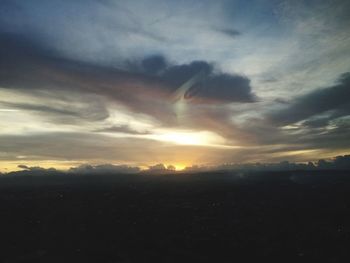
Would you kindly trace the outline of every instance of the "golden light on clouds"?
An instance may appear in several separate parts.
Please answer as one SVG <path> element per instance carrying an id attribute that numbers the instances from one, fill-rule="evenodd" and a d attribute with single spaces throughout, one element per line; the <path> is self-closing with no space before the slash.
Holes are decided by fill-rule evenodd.
<path id="1" fill-rule="evenodd" d="M 8 161 L 9 160 L 0 161 L 0 172 L 6 173 L 7 172 L 15 171 L 19 170 L 19 165 L 25 165 L 29 167 L 39 167 L 47 169 L 52 168 L 53 168 L 64 171 L 69 169 L 69 168 L 78 166 L 82 163 L 74 161 L 54 160 L 31 160 L 24 157 L 26 156 L 17 156 L 18 160 Z"/>
<path id="2" fill-rule="evenodd" d="M 187 165 L 179 163 L 174 165 L 173 165 L 176 169 L 176 171 L 179 171 L 184 170 L 187 166 Z"/>
<path id="3" fill-rule="evenodd" d="M 205 131 L 193 131 L 171 130 L 161 130 L 156 132 L 152 134 L 144 136 L 149 139 L 171 143 L 179 145 L 205 146 L 210 147 L 216 147 L 220 148 L 222 147 L 226 147 L 225 143 L 225 139 L 213 132 Z"/>

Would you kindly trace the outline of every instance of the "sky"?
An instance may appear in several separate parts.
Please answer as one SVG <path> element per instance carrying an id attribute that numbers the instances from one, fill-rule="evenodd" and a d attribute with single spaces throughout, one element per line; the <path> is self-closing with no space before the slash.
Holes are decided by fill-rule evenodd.
<path id="1" fill-rule="evenodd" d="M 15 170 L 20 166 L 35 166 L 67 169 L 84 164 L 97 165 L 105 164 L 137 166 L 143 168 L 161 163 L 181 169 L 187 166 L 233 163 L 276 162 L 284 160 L 303 162 L 350 153 L 350 2 L 343 0 L 254 0 L 180 1 L 140 0 L 136 1 L 98 0 L 0 0 L 0 172 Z"/>

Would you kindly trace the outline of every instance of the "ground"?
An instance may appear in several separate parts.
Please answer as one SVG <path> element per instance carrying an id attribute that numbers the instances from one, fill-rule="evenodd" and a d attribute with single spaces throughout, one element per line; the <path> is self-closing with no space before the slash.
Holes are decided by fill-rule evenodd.
<path id="1" fill-rule="evenodd" d="M 253 172 L 249 173 L 217 172 L 189 175 L 128 175 L 60 176 L 0 177 L 0 230 L 2 243 L 1 247 L 0 262 L 202 262 L 241 262 L 253 260 L 278 260 L 284 262 L 313 262 L 318 259 L 327 262 L 348 262 L 350 258 L 350 173 L 342 171 L 289 171 L 285 172 Z"/>

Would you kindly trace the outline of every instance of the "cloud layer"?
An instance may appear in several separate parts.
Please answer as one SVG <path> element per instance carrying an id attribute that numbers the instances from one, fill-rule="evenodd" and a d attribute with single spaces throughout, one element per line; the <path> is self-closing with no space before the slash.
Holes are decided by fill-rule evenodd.
<path id="1" fill-rule="evenodd" d="M 99 163 L 122 163 L 128 166 L 147 166 L 159 163 L 173 163 L 179 166 L 254 161 L 279 161 L 287 158 L 292 161 L 315 160 L 349 152 L 350 118 L 349 105 L 350 69 L 350 39 L 348 14 L 350 6 L 346 1 L 313 1 L 309 3 L 290 1 L 253 1 L 248 4 L 244 1 L 196 1 L 176 3 L 169 1 L 57 1 L 13 1 L 0 2 L 0 167 L 16 166 L 19 161 L 55 163 L 65 162 L 91 163 L 94 171 Z"/>

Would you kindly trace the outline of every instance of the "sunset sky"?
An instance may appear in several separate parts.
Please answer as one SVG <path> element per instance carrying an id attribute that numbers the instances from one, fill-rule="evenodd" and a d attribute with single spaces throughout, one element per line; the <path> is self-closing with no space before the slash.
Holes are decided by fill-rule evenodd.
<path id="1" fill-rule="evenodd" d="M 301 162 L 350 153 L 350 2 L 343 0 L 296 1 L 292 0 L 259 0 L 175 1 L 141 0 L 137 1 L 97 0 L 0 0 L 0 172 L 16 170 L 18 165 L 49 167 L 65 169 L 83 164 L 122 164 L 145 167 L 159 163 L 172 164 L 178 169 L 193 165 L 212 165 L 226 163 L 276 162 L 284 160 Z"/>

